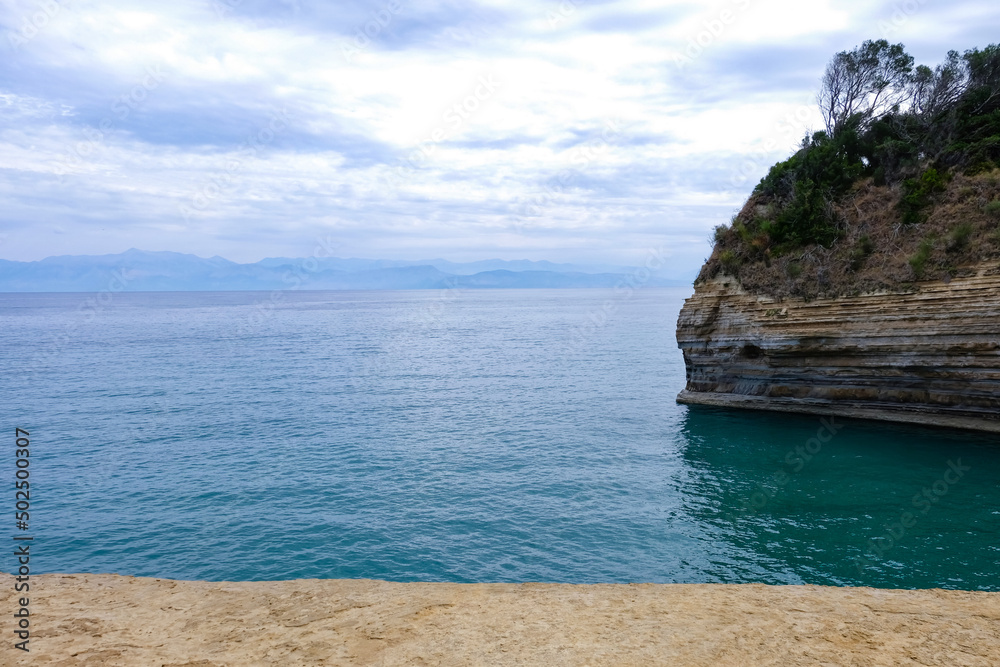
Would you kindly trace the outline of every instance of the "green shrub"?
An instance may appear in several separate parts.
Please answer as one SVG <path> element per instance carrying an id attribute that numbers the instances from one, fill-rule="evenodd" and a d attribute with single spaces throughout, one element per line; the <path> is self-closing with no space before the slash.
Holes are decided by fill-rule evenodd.
<path id="1" fill-rule="evenodd" d="M 715 227 L 713 233 L 713 240 L 715 244 L 724 243 L 729 234 L 730 230 L 729 226 L 723 224 Z"/>
<path id="2" fill-rule="evenodd" d="M 962 144 L 963 162 L 967 165 L 964 171 L 968 176 L 995 170 L 1000 162 L 1000 136 L 992 135 L 968 144 Z"/>
<path id="3" fill-rule="evenodd" d="M 864 235 L 859 238 L 858 245 L 859 249 L 866 255 L 870 255 L 874 252 L 875 248 L 875 244 L 868 235 Z"/>
<path id="4" fill-rule="evenodd" d="M 797 262 L 790 262 L 788 265 L 786 270 L 789 277 L 793 279 L 800 277 L 803 271 L 801 264 Z"/>
<path id="5" fill-rule="evenodd" d="M 955 252 L 964 249 L 968 244 L 974 230 L 972 223 L 966 222 L 960 224 L 953 229 L 950 234 L 947 249 L 950 252 Z"/>
<path id="6" fill-rule="evenodd" d="M 748 243 L 751 239 L 753 235 L 746 225 L 741 221 L 735 221 L 732 228 L 737 234 L 743 243 Z"/>
<path id="7" fill-rule="evenodd" d="M 773 219 L 758 223 L 777 245 L 785 249 L 815 243 L 828 246 L 839 237 L 840 232 L 832 213 L 832 203 L 850 189 L 853 184 L 865 172 L 858 150 L 858 136 L 856 130 L 848 129 L 831 139 L 824 132 L 818 132 L 792 157 L 773 166 L 767 175 L 756 187 L 755 192 L 766 195 L 772 202 Z"/>
<path id="8" fill-rule="evenodd" d="M 741 262 L 735 253 L 730 250 L 723 250 L 719 256 L 719 260 L 724 273 L 734 276 L 737 276 L 739 267 Z"/>
<path id="9" fill-rule="evenodd" d="M 919 160 L 920 148 L 911 140 L 900 138 L 895 123 L 882 121 L 872 125 L 867 136 L 863 140 L 866 146 L 866 156 L 870 160 L 873 182 L 880 187 L 893 182 L 897 182 L 901 173 L 916 170 Z"/>
<path id="10" fill-rule="evenodd" d="M 993 217 L 1000 218 L 1000 200 L 993 200 L 987 204 L 984 208 L 984 212 Z"/>
<path id="11" fill-rule="evenodd" d="M 868 235 L 863 235 L 858 241 L 857 245 L 852 249 L 849 255 L 849 266 L 851 271 L 855 272 L 861 269 L 865 261 L 874 251 L 875 247 L 873 242 Z"/>
<path id="12" fill-rule="evenodd" d="M 903 223 L 912 224 L 921 222 L 924 217 L 924 209 L 932 203 L 932 195 L 944 191 L 947 183 L 947 176 L 940 173 L 933 167 L 926 170 L 916 179 L 906 179 L 903 184 L 903 194 L 899 206 L 901 210 Z"/>
<path id="13" fill-rule="evenodd" d="M 929 239 L 925 239 L 920 244 L 916 253 L 910 257 L 908 261 L 915 275 L 918 279 L 922 277 L 928 262 L 934 250 L 934 243 Z"/>

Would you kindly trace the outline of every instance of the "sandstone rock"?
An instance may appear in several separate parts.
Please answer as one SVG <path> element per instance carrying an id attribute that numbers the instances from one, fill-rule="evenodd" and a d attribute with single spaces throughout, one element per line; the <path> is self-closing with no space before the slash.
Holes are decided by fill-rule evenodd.
<path id="1" fill-rule="evenodd" d="M 677 398 L 683 403 L 859 417 L 1000 432 L 1000 274 L 992 265 L 975 267 L 948 281 L 921 282 L 910 292 L 864 294 L 860 296 L 781 301 L 745 292 L 734 278 L 722 276 L 700 283 L 680 313 L 676 335 L 687 367 L 687 387 Z"/>
<path id="2" fill-rule="evenodd" d="M 31 577 L 32 612 L 30 654 L 14 649 L 8 623 L 9 645 L 0 648 L 0 664 L 124 667 L 238 667 L 271 665 L 488 666 L 662 666 L 709 667 L 851 665 L 958 665 L 995 667 L 1000 650 L 1000 593 L 945 590 L 886 590 L 844 587 L 695 584 L 633 584 L 625 585 L 396 583 L 366 580 L 305 580 L 237 583 L 169 580 L 86 574 L 69 575 L 49 574 Z M 14 610 L 14 577 L 0 573 L 0 608 Z"/>

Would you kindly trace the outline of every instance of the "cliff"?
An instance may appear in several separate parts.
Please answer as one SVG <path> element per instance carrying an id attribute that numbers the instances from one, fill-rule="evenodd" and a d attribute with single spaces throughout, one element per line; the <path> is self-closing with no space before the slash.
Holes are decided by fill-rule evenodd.
<path id="1" fill-rule="evenodd" d="M 824 73 L 818 98 L 826 128 L 805 137 L 796 153 L 772 166 L 731 221 L 714 228 L 714 248 L 695 282 L 696 292 L 681 311 L 677 334 L 687 367 L 687 387 L 677 399 L 681 402 L 881 419 L 1000 432 L 1000 44 L 950 54 L 937 68 L 915 64 L 903 45 L 871 40 L 834 56 Z"/>
<path id="2" fill-rule="evenodd" d="M 734 277 L 722 275 L 700 281 L 680 313 L 676 335 L 687 367 L 687 387 L 677 398 L 684 403 L 835 415 L 966 428 L 1000 433 L 1000 266 L 993 261 L 957 272 L 963 276 L 915 283 L 904 290 L 812 299 L 775 297 L 746 291 Z"/>

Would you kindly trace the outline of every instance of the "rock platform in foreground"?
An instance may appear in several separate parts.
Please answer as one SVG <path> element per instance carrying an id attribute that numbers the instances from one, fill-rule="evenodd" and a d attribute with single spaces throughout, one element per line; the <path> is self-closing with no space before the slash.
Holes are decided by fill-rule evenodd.
<path id="1" fill-rule="evenodd" d="M 395 583 L 366 580 L 309 580 L 232 583 L 191 582 L 103 575 L 44 575 L 31 577 L 31 652 L 28 657 L 12 648 L 11 633 L 6 631 L 0 661 L 4 665 L 105 665 L 195 667 L 262 665 L 657 665 L 722 667 L 732 665 L 1000 665 L 1000 593 L 930 590 L 916 591 L 806 586 L 722 585 L 599 585 Z M 0 574 L 0 609 L 14 611 L 13 577 Z"/>

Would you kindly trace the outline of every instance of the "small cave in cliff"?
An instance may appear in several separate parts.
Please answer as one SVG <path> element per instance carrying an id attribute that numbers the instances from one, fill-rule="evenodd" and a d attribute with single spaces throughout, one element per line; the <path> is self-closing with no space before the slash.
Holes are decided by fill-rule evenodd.
<path id="1" fill-rule="evenodd" d="M 757 359 L 763 356 L 763 350 L 756 345 L 748 343 L 743 345 L 741 352 L 741 356 L 748 359 Z"/>

